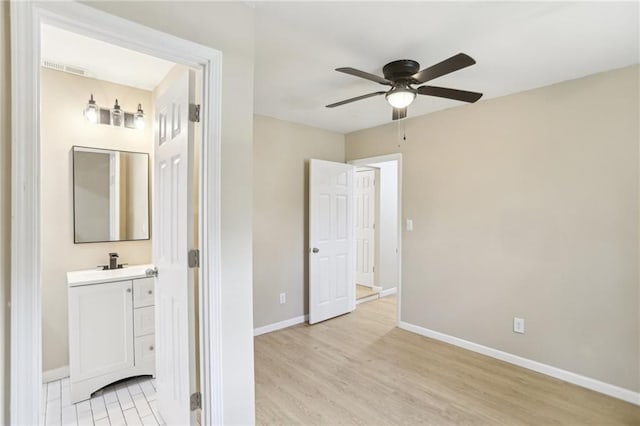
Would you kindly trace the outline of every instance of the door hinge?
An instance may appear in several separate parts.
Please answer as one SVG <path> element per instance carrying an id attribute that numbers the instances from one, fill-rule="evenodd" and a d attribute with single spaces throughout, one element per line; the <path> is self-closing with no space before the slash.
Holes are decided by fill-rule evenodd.
<path id="1" fill-rule="evenodd" d="M 201 108 L 199 104 L 189 104 L 189 121 L 194 122 L 200 122 L 200 110 Z"/>
<path id="2" fill-rule="evenodd" d="M 188 253 L 188 266 L 191 268 L 200 267 L 200 256 L 199 249 L 190 249 Z"/>
<path id="3" fill-rule="evenodd" d="M 200 392 L 196 392 L 190 395 L 190 410 L 193 411 L 197 410 L 202 408 L 202 397 Z"/>
<path id="4" fill-rule="evenodd" d="M 375 272 L 375 266 L 373 266 L 372 271 L 374 274 Z"/>

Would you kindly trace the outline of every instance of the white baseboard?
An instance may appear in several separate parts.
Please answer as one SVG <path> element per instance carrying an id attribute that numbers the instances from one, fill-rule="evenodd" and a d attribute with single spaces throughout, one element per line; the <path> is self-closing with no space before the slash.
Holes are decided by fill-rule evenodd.
<path id="1" fill-rule="evenodd" d="M 361 298 L 356 300 L 356 305 L 366 302 L 379 299 L 379 294 L 378 293 L 365 297 Z"/>
<path id="2" fill-rule="evenodd" d="M 64 366 L 59 368 L 44 371 L 42 376 L 43 380 L 43 383 L 47 383 L 69 377 L 70 373 L 69 366 Z"/>
<path id="3" fill-rule="evenodd" d="M 397 287 L 393 287 L 385 290 L 383 290 L 379 293 L 380 295 L 380 297 L 385 297 L 397 293 Z"/>
<path id="4" fill-rule="evenodd" d="M 475 352 L 544 374 L 612 397 L 623 400 L 636 405 L 640 405 L 640 392 L 635 392 L 591 378 L 535 361 L 452 336 L 408 323 L 400 321 L 398 327 L 405 330 L 427 337 L 444 342 Z"/>
<path id="5" fill-rule="evenodd" d="M 308 321 L 308 315 L 305 315 L 297 317 L 275 323 L 260 327 L 254 329 L 254 336 L 257 336 L 275 331 L 303 323 Z"/>

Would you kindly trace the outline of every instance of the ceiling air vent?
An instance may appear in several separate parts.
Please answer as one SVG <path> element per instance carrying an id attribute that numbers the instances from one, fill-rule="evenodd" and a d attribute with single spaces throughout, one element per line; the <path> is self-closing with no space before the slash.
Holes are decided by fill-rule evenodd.
<path id="1" fill-rule="evenodd" d="M 87 77 L 91 77 L 91 73 L 87 70 L 79 67 L 65 64 L 43 59 L 41 63 L 42 67 L 77 75 Z"/>

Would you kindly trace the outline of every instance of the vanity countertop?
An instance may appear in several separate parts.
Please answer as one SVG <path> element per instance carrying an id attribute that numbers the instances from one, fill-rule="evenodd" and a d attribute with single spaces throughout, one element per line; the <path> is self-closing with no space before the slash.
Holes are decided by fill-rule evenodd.
<path id="1" fill-rule="evenodd" d="M 67 272 L 67 280 L 69 287 L 79 286 L 100 283 L 142 278 L 146 277 L 146 270 L 155 267 L 151 264 L 145 264 L 141 265 L 137 265 L 129 266 L 119 269 L 104 270 L 94 269 Z"/>

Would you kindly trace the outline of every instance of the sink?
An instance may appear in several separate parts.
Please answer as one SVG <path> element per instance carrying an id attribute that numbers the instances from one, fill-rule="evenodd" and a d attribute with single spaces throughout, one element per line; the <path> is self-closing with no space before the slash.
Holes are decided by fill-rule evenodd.
<path id="1" fill-rule="evenodd" d="M 70 287 L 93 284 L 100 282 L 120 281 L 144 277 L 146 276 L 146 270 L 154 268 L 154 264 L 145 264 L 141 265 L 128 266 L 118 269 L 105 270 L 91 269 L 67 272 L 67 282 Z"/>

